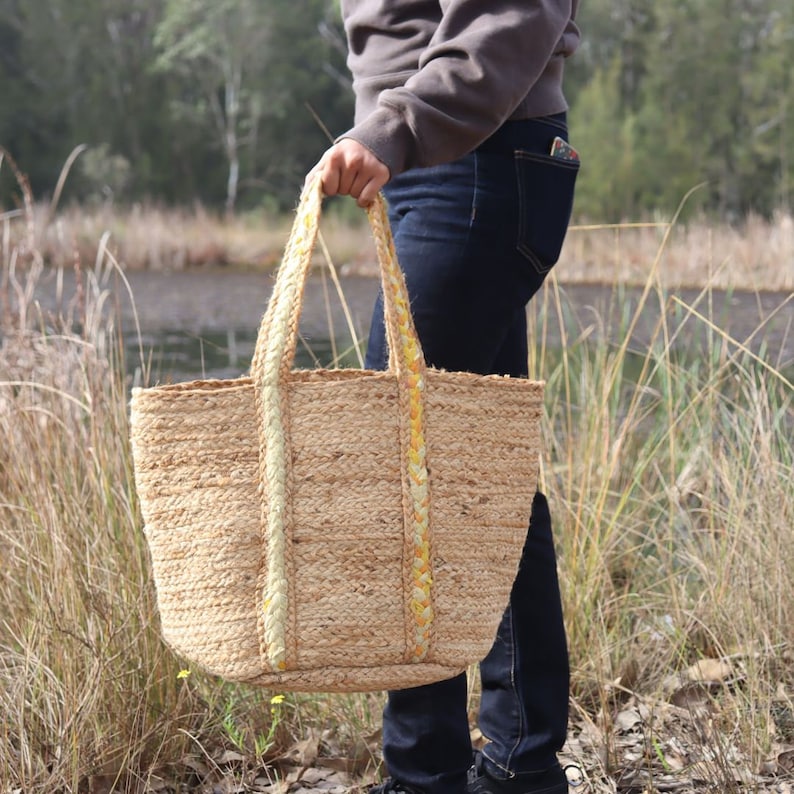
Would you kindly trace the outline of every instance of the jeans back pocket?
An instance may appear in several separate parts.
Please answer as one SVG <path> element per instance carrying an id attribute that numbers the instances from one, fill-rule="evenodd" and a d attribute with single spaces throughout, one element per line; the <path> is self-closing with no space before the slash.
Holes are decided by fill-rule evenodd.
<path id="1" fill-rule="evenodd" d="M 572 211 L 576 178 L 580 167 L 580 162 L 522 150 L 515 150 L 514 157 L 518 183 L 519 213 L 517 249 L 523 254 L 540 274 L 546 274 L 558 260 L 566 234 Z"/>

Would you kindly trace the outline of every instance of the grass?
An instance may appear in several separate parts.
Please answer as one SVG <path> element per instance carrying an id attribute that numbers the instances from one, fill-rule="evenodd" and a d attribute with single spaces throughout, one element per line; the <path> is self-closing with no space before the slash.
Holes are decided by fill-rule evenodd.
<path id="1" fill-rule="evenodd" d="M 666 706 L 673 696 L 684 697 L 688 686 L 699 686 L 694 725 L 719 724 L 710 742 L 687 758 L 711 758 L 714 791 L 750 791 L 751 772 L 766 768 L 785 739 L 772 715 L 777 710 L 790 711 L 794 673 L 790 660 L 794 633 L 794 602 L 789 595 L 794 578 L 794 559 L 789 548 L 794 522 L 794 457 L 790 441 L 794 431 L 793 386 L 783 373 L 765 367 L 714 329 L 703 352 L 682 359 L 673 346 L 675 330 L 666 323 L 677 303 L 652 287 L 645 299 L 663 301 L 667 308 L 647 349 L 637 351 L 569 338 L 559 361 L 535 360 L 535 374 L 547 373 L 548 387 L 543 485 L 560 514 L 560 563 L 574 670 L 572 699 L 587 720 L 595 720 L 603 733 L 603 774 L 622 766 L 611 722 L 629 702 Z M 564 297 L 559 285 L 552 284 L 535 312 L 564 312 Z M 725 666 L 704 674 L 692 665 L 721 659 Z"/>
<path id="2" fill-rule="evenodd" d="M 781 211 L 769 220 L 750 216 L 740 224 L 717 224 L 702 217 L 671 227 L 666 220 L 616 224 L 573 223 L 563 253 L 566 283 L 612 283 L 645 285 L 648 267 L 663 239 L 665 243 L 665 263 L 657 278 L 666 289 L 683 287 L 788 291 L 794 289 L 794 269 L 790 263 L 794 244 L 794 217 Z M 286 216 L 263 212 L 246 213 L 229 220 L 198 205 L 191 210 L 139 205 L 126 209 L 105 206 L 89 209 L 72 206 L 54 214 L 48 205 L 33 205 L 28 228 L 20 222 L 11 227 L 11 244 L 21 244 L 28 235 L 47 265 L 69 267 L 76 261 L 93 262 L 102 255 L 101 242 L 107 234 L 108 246 L 121 267 L 132 270 L 178 270 L 206 266 L 271 267 L 278 263 L 290 221 Z M 333 204 L 323 228 L 333 260 L 339 264 L 342 273 L 374 273 L 374 261 L 360 214 L 350 214 L 343 204 Z"/>
<path id="3" fill-rule="evenodd" d="M 566 303 L 564 286 L 552 278 L 532 306 L 531 373 L 548 381 L 541 478 L 556 517 L 560 572 L 572 660 L 571 733 L 564 757 L 579 764 L 591 791 L 661 791 L 672 780 L 682 791 L 771 791 L 776 776 L 791 771 L 794 713 L 794 556 L 790 551 L 794 516 L 794 389 L 788 375 L 729 340 L 709 313 L 710 284 L 691 305 L 671 297 L 660 274 L 665 273 L 676 227 L 669 225 L 646 261 L 642 302 L 603 335 L 576 325 Z M 250 792 L 302 765 L 343 771 L 350 786 L 376 775 L 380 695 L 289 696 L 227 684 L 192 670 L 159 639 L 153 589 L 131 470 L 127 418 L 128 382 L 103 271 L 115 267 L 108 251 L 92 257 L 80 251 L 76 262 L 91 262 L 84 289 L 59 316 L 43 316 L 30 296 L 48 255 L 17 227 L 25 219 L 5 216 L 0 277 L 0 604 L 0 792 L 178 791 L 229 778 Z M 655 301 L 664 309 L 650 341 L 639 349 L 628 341 L 642 311 Z M 682 357 L 677 320 L 690 314 L 702 327 L 703 349 Z M 565 335 L 562 350 L 550 349 L 547 330 L 557 322 Z M 477 709 L 476 680 L 472 680 L 471 709 Z"/>
<path id="4" fill-rule="evenodd" d="M 738 289 L 754 291 L 791 291 L 794 287 L 794 268 L 791 261 L 794 248 L 794 218 L 788 213 L 780 211 L 769 220 L 751 215 L 738 224 L 718 223 L 702 217 L 685 222 L 665 220 L 612 224 L 573 223 L 563 252 L 566 283 L 609 283 L 644 286 L 647 282 L 649 268 L 661 246 L 664 251 L 664 261 L 656 276 L 658 284 L 668 290 L 680 288 Z"/>
<path id="5" fill-rule="evenodd" d="M 70 267 L 74 261 L 93 262 L 102 254 L 100 242 L 107 233 L 112 256 L 127 270 L 180 270 L 209 266 L 270 268 L 278 265 L 291 221 L 288 216 L 265 212 L 242 213 L 229 220 L 198 205 L 190 210 L 141 205 L 122 210 L 106 206 L 91 209 L 72 207 L 60 211 L 53 217 L 47 205 L 39 204 L 32 208 L 30 232 L 43 259 L 48 265 Z M 366 247 L 366 231 L 357 220 L 337 212 L 326 225 L 325 236 L 334 251 L 335 260 L 342 262 L 355 262 L 362 246 Z M 21 223 L 12 228 L 13 243 L 21 243 L 25 227 Z M 12 211 L 10 215 L 19 217 L 20 212 Z"/>

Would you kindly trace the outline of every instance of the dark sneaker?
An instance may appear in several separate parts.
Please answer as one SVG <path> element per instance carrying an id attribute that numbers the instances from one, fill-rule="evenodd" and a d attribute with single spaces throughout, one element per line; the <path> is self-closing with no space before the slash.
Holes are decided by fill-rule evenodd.
<path id="1" fill-rule="evenodd" d="M 391 778 L 388 778 L 381 783 L 374 786 L 369 789 L 369 794 L 423 794 L 418 790 L 405 785 Z"/>
<path id="2" fill-rule="evenodd" d="M 482 755 L 478 752 L 475 756 L 475 763 L 468 771 L 467 794 L 568 794 L 569 789 L 566 776 L 560 765 L 556 764 L 548 769 L 536 772 L 518 774 L 509 779 L 501 780 L 490 775 L 485 768 Z"/>

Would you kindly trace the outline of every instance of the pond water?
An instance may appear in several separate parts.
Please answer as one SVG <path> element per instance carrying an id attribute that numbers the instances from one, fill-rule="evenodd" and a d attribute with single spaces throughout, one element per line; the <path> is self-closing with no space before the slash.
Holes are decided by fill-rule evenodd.
<path id="1" fill-rule="evenodd" d="M 109 294 L 105 305 L 113 307 L 127 343 L 128 365 L 133 369 L 148 370 L 150 383 L 206 377 L 238 377 L 249 369 L 256 333 L 274 281 L 272 273 L 212 269 L 169 273 L 128 272 L 124 282 L 117 276 L 99 286 Z M 631 326 L 630 349 L 643 351 L 664 322 L 676 353 L 695 361 L 726 334 L 773 366 L 789 373 L 794 365 L 794 301 L 791 294 L 681 290 L 665 295 L 652 294 Z M 341 280 L 346 312 L 328 278 L 316 273 L 309 278 L 303 297 L 301 337 L 295 364 L 299 368 L 331 364 L 335 355 L 329 338 L 334 337 L 344 354 L 341 364 L 357 365 L 357 357 L 351 353 L 354 339 L 365 340 L 379 283 L 369 276 L 349 276 Z M 547 349 L 560 348 L 564 336 L 621 345 L 643 290 L 621 285 L 559 285 L 559 295 L 549 285 L 533 300 L 532 319 L 543 332 Z M 39 280 L 33 297 L 43 309 L 57 312 L 75 293 L 73 273 L 65 272 L 60 280 L 50 273 Z M 681 306 L 678 300 L 708 318 L 716 330 Z M 737 351 L 736 343 L 726 343 L 730 353 Z M 558 298 L 562 307 L 562 321 L 555 304 Z"/>
<path id="2" fill-rule="evenodd" d="M 230 329 L 224 330 L 211 329 L 199 333 L 176 329 L 162 329 L 152 333 L 142 333 L 141 338 L 125 337 L 127 371 L 139 381 L 142 368 L 147 370 L 149 384 L 177 382 L 201 378 L 235 378 L 248 372 L 252 358 L 256 339 L 254 329 Z M 328 337 L 300 338 L 296 351 L 294 367 L 300 369 L 319 367 L 358 366 L 358 357 L 349 339 L 341 339 L 334 345 Z"/>

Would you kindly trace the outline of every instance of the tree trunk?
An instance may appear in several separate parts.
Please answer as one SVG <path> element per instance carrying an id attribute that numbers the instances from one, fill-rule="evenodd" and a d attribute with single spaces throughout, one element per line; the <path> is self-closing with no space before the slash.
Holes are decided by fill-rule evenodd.
<path id="1" fill-rule="evenodd" d="M 229 166 L 225 210 L 227 216 L 233 215 L 235 208 L 238 188 L 240 167 L 239 160 L 239 147 L 237 133 L 237 122 L 239 114 L 239 100 L 238 89 L 241 75 L 232 69 L 232 76 L 226 81 L 225 96 L 225 146 L 227 159 Z"/>

